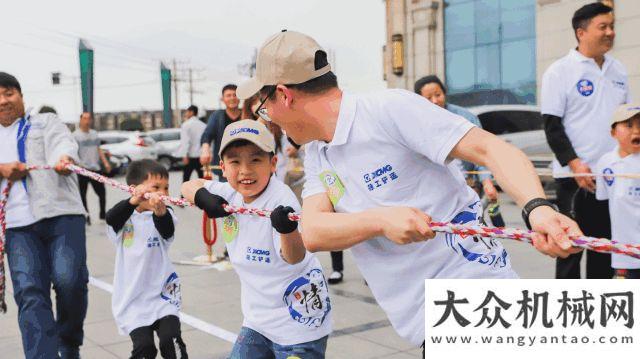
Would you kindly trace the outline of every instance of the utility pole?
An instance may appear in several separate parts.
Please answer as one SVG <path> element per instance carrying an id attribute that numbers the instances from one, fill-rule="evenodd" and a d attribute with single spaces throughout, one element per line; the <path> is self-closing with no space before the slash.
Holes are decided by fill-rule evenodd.
<path id="1" fill-rule="evenodd" d="M 189 68 L 189 88 L 190 100 L 190 104 L 192 104 L 194 103 L 193 98 L 194 91 L 193 86 L 193 75 L 192 77 L 193 69 L 191 68 Z"/>
<path id="2" fill-rule="evenodd" d="M 177 68 L 177 63 L 175 59 L 173 59 L 173 68 L 172 79 L 174 86 L 175 105 L 174 116 L 174 126 L 175 126 L 180 123 L 180 118 L 181 116 L 179 104 L 178 83 L 179 80 L 177 76 L 178 73 Z"/>

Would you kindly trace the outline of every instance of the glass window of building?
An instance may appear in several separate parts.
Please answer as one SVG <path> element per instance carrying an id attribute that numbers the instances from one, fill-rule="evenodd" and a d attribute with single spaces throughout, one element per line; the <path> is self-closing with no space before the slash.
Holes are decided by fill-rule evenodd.
<path id="1" fill-rule="evenodd" d="M 535 0 L 446 0 L 444 11 L 444 30 L 446 83 L 449 93 L 449 101 L 465 106 L 511 103 L 536 104 L 536 61 Z"/>

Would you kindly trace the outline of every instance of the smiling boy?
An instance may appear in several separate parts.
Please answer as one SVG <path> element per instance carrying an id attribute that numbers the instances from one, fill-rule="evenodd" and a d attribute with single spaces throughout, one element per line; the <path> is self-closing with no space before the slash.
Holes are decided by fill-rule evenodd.
<path id="1" fill-rule="evenodd" d="M 288 213 L 300 211 L 300 206 L 293 192 L 273 175 L 277 161 L 274 138 L 264 125 L 254 120 L 242 120 L 225 127 L 220 149 L 220 165 L 228 183 L 213 182 L 200 179 L 187 182 L 182 186 L 182 194 L 212 217 L 224 217 L 222 235 L 229 253 L 229 258 L 241 281 L 241 299 L 244 318 L 243 325 L 230 357 L 235 358 L 281 357 L 324 358 L 328 335 L 331 331 L 331 306 L 326 282 L 319 262 L 314 255 L 306 251 L 296 222 L 288 220 Z M 222 207 L 226 204 L 241 207 L 275 209 L 271 216 L 271 223 L 263 218 L 243 215 L 230 215 Z"/>

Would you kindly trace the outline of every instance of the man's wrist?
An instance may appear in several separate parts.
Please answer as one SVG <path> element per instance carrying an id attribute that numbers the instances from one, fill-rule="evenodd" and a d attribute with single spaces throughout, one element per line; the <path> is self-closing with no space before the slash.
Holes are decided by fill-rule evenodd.
<path id="1" fill-rule="evenodd" d="M 545 206 L 549 207 L 558 213 L 558 208 L 555 204 L 548 200 L 544 198 L 534 198 L 529 201 L 523 206 L 522 213 L 522 217 L 528 229 L 531 229 L 530 217 L 532 212 L 536 209 L 540 207 Z"/>

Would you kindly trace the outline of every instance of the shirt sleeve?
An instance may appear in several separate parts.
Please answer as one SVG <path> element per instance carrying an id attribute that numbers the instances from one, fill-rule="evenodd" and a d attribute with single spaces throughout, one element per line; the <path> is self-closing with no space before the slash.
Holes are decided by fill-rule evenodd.
<path id="1" fill-rule="evenodd" d="M 216 181 L 206 181 L 204 188 L 208 191 L 213 194 L 219 195 L 229 202 L 232 202 L 232 197 L 235 191 L 228 183 L 224 183 Z"/>
<path id="2" fill-rule="evenodd" d="M 540 95 L 541 113 L 555 116 L 562 118 L 565 116 L 567 98 L 564 90 L 562 77 L 557 73 L 557 69 L 555 67 L 551 67 L 543 74 Z"/>
<path id="3" fill-rule="evenodd" d="M 216 114 L 219 113 L 216 111 L 211 114 L 209 118 L 206 126 L 201 137 L 201 145 L 206 143 L 207 144 L 211 144 L 216 135 L 217 128 L 216 123 L 217 118 Z"/>
<path id="4" fill-rule="evenodd" d="M 180 131 L 180 141 L 179 146 L 175 154 L 179 158 L 187 156 L 188 150 L 190 146 L 189 145 L 191 140 L 189 134 L 187 123 L 185 123 L 181 126 Z"/>
<path id="5" fill-rule="evenodd" d="M 173 213 L 172 209 L 168 207 L 165 215 L 159 217 L 152 213 L 152 218 L 154 225 L 156 229 L 163 239 L 170 241 L 174 238 L 175 230 L 175 222 Z"/>
<path id="6" fill-rule="evenodd" d="M 131 216 L 136 207 L 136 206 L 129 203 L 129 199 L 126 199 L 119 202 L 113 207 L 107 211 L 105 218 L 105 222 L 107 223 L 108 227 L 112 228 L 115 233 L 118 233 L 124 226 L 126 222 Z"/>
<path id="7" fill-rule="evenodd" d="M 558 161 L 562 166 L 566 166 L 568 162 L 578 157 L 572 144 L 566 133 L 565 128 L 560 117 L 548 114 L 544 114 L 543 119 L 545 135 L 548 143 Z"/>
<path id="8" fill-rule="evenodd" d="M 312 143 L 305 146 L 306 153 L 304 157 L 305 181 L 303 186 L 302 197 L 304 199 L 320 193 L 326 193 L 326 189 L 320 180 L 320 161 L 316 143 Z"/>
<path id="9" fill-rule="evenodd" d="M 601 200 L 605 200 L 609 199 L 608 191 L 606 183 L 605 178 L 601 176 L 596 176 L 596 199 Z M 606 165 L 605 162 L 606 154 L 598 162 L 596 168 L 596 174 L 604 174 L 603 170 Z"/>
<path id="10" fill-rule="evenodd" d="M 47 163 L 52 166 L 58 162 L 62 156 L 66 155 L 73 159 L 77 163 L 79 163 L 78 148 L 78 143 L 73 136 L 65 124 L 54 114 L 46 114 L 50 117 L 46 121 L 44 133 L 45 150 L 47 157 Z"/>
<path id="11" fill-rule="evenodd" d="M 389 135 L 408 148 L 423 155 L 433 162 L 445 166 L 449 161 L 449 154 L 454 147 L 474 125 L 462 117 L 433 104 L 417 94 L 402 90 L 389 91 L 386 95 L 382 110 L 387 114 L 381 117 L 380 124 Z"/>

